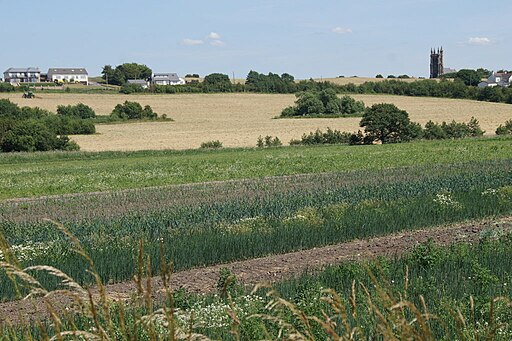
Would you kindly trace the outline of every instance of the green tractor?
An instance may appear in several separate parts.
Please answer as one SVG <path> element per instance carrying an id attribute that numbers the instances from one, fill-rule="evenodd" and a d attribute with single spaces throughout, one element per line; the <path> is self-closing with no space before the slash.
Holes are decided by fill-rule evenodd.
<path id="1" fill-rule="evenodd" d="M 35 98 L 35 94 L 31 91 L 27 91 L 25 92 L 24 92 L 22 97 L 25 98 L 26 98 L 30 99 Z"/>

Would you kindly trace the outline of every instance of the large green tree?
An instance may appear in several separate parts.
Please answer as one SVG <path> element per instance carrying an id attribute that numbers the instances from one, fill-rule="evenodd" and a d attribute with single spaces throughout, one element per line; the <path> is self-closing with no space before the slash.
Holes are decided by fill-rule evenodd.
<path id="1" fill-rule="evenodd" d="M 410 140 L 417 127 L 412 125 L 407 112 L 398 108 L 392 104 L 386 104 L 376 104 L 369 108 L 367 108 L 359 125 L 365 129 L 366 139 L 367 142 L 381 141 L 383 143 L 393 143 Z"/>
<path id="2" fill-rule="evenodd" d="M 128 79 L 149 79 L 152 75 L 152 70 L 145 65 L 134 63 L 126 63 L 119 65 L 114 68 L 110 65 L 104 65 L 102 72 L 102 78 L 110 84 L 119 85 L 124 85 Z"/>

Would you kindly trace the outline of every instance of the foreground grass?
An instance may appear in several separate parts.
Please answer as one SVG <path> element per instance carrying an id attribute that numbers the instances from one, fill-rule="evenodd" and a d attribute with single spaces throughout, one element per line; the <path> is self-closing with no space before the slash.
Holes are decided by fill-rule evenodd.
<path id="1" fill-rule="evenodd" d="M 258 178 L 270 176 L 355 170 L 376 170 L 394 167 L 440 164 L 498 159 L 512 158 L 512 138 L 473 139 L 429 142 L 427 141 L 404 144 L 373 146 L 312 146 L 286 147 L 271 149 L 237 149 L 213 150 L 120 152 L 87 153 L 83 152 L 65 153 L 36 153 L 6 154 L 0 155 L 0 200 L 14 198 L 127 189 L 144 187 L 250 178 Z"/>

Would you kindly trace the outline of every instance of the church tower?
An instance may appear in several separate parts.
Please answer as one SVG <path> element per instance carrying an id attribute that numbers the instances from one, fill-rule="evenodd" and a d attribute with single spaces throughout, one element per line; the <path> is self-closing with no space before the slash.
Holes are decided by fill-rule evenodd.
<path id="1" fill-rule="evenodd" d="M 438 47 L 437 52 L 435 49 L 431 49 L 430 60 L 430 78 L 439 78 L 443 73 L 444 68 L 443 53 L 443 49 L 442 46 L 440 50 Z"/>

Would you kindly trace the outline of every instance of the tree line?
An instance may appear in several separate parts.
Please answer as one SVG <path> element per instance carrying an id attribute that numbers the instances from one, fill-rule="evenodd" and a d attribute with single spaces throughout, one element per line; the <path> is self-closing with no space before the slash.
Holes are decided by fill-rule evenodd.
<path id="1" fill-rule="evenodd" d="M 219 73 L 210 74 L 205 77 L 203 82 L 176 86 L 175 85 L 163 86 L 154 85 L 147 89 L 143 89 L 140 85 L 126 84 L 121 88 L 121 92 L 126 93 L 146 92 L 159 93 L 202 93 L 225 92 L 241 92 L 290 94 L 308 91 L 314 91 L 318 92 L 328 89 L 332 89 L 338 94 L 387 94 L 420 97 L 435 97 L 459 99 L 467 99 L 512 104 L 512 88 L 494 87 L 488 87 L 480 88 L 476 87 L 480 80 L 489 74 L 489 70 L 480 69 L 476 70 L 461 70 L 456 73 L 446 75 L 440 80 L 420 80 L 413 82 L 405 82 L 398 79 L 388 79 L 378 82 L 371 81 L 358 85 L 352 83 L 340 85 L 327 81 L 304 80 L 296 82 L 293 75 L 285 73 L 280 75 L 272 73 L 265 74 L 254 71 L 250 71 L 246 78 L 244 83 L 233 83 L 228 75 Z M 142 74 L 144 69 L 137 71 Z"/>

